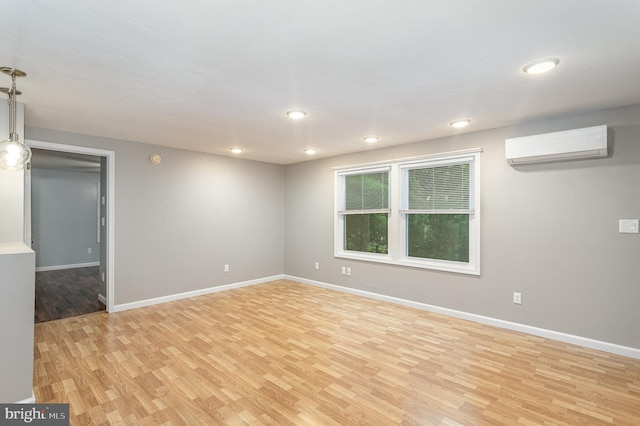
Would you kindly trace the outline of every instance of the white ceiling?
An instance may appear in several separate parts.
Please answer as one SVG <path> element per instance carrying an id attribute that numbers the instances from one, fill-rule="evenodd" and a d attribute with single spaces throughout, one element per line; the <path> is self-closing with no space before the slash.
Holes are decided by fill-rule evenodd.
<path id="1" fill-rule="evenodd" d="M 17 83 L 25 105 L 26 125 L 102 136 L 225 155 L 233 145 L 246 149 L 241 158 L 284 164 L 306 161 L 305 147 L 318 148 L 315 158 L 428 139 L 459 133 L 447 125 L 453 118 L 468 117 L 474 121 L 463 132 L 471 132 L 552 115 L 640 103 L 640 0 L 549 0 L 313 0 L 180 0 L 121 0 L 99 1 L 73 0 L 17 0 L 0 3 L 3 34 L 0 44 L 0 65 L 20 68 L 29 75 Z M 523 66 L 532 60 L 551 56 L 561 58 L 559 67 L 545 76 L 530 77 L 521 72 Z M 299 122 L 288 119 L 284 112 L 296 108 L 307 110 L 308 116 Z M 361 138 L 372 133 L 382 138 L 376 145 L 366 145 Z M 0 74 L 0 86 L 10 86 L 10 78 Z"/>

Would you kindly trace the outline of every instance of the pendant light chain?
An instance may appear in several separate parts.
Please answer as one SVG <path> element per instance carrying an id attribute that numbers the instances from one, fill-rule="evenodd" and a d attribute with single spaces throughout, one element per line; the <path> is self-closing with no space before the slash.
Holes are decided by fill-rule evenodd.
<path id="1" fill-rule="evenodd" d="M 11 91 L 9 95 L 9 100 L 10 120 L 9 124 L 10 140 L 15 141 L 19 141 L 19 137 L 16 131 L 17 122 L 16 103 L 16 76 L 15 71 L 11 73 L 12 81 L 12 86 Z"/>

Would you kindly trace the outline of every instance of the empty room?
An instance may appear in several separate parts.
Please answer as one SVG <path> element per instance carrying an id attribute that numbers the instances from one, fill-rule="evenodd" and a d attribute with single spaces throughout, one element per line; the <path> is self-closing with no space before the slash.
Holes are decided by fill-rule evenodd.
<path id="1" fill-rule="evenodd" d="M 640 425 L 640 8 L 638 1 L 405 1 L 123 1 L 98 2 L 22 0 L 3 3 L 4 35 L 0 48 L 0 140 L 0 423 L 99 425 Z M 64 288 L 49 284 L 44 298 L 36 275 L 44 272 L 64 277 Z"/>

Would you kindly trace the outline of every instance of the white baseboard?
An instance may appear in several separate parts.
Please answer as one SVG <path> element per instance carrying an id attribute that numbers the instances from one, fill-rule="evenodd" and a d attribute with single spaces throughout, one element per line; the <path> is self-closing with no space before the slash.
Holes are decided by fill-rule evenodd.
<path id="1" fill-rule="evenodd" d="M 636 359 L 640 359 L 640 349 L 620 345 L 555 331 L 483 316 L 408 300 L 350 288 L 302 278 L 298 277 L 285 275 L 284 278 L 290 280 L 338 291 L 401 305 L 427 311 L 494 326 L 563 342 L 603 351 Z"/>
<path id="2" fill-rule="evenodd" d="M 101 294 L 98 294 L 98 301 L 106 306 L 107 306 L 107 300 L 105 296 Z"/>
<path id="3" fill-rule="evenodd" d="M 54 270 L 58 270 L 71 269 L 89 267 L 98 266 L 101 264 L 98 262 L 92 262 L 88 263 L 75 264 L 63 265 L 59 265 L 49 266 L 37 267 L 35 268 L 36 272 L 50 271 Z"/>
<path id="4" fill-rule="evenodd" d="M 134 302 L 116 305 L 111 312 L 116 312 L 178 300 L 232 289 L 264 283 L 280 279 L 286 279 L 342 292 L 405 306 L 498 327 L 576 345 L 637 359 L 640 359 L 640 349 L 634 348 L 546 329 L 526 325 L 470 313 L 380 294 L 326 283 L 283 274 L 264 278 L 202 289 Z"/>
<path id="5" fill-rule="evenodd" d="M 23 400 L 16 402 L 16 404 L 35 404 L 36 402 L 35 394 L 34 394 L 32 390 L 32 396 Z"/>
<path id="6" fill-rule="evenodd" d="M 114 305 L 112 312 L 118 312 L 141 307 L 159 304 L 182 299 L 208 294 L 232 289 L 259 284 L 284 278 L 284 275 L 277 275 L 263 278 L 236 283 L 213 287 L 192 291 L 165 296 L 133 302 L 122 304 Z"/>

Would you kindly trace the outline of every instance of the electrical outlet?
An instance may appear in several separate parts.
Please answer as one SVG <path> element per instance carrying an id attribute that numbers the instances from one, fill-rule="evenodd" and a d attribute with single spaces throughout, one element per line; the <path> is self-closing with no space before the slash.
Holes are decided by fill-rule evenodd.
<path id="1" fill-rule="evenodd" d="M 343 275 L 347 274 L 346 273 L 346 267 L 343 266 L 341 269 L 342 276 Z"/>
<path id="2" fill-rule="evenodd" d="M 620 219 L 619 222 L 619 233 L 639 233 L 640 229 L 639 224 L 639 220 L 637 219 Z"/>
<path id="3" fill-rule="evenodd" d="M 346 274 L 347 276 L 351 276 L 351 267 L 347 267 L 346 270 Z"/>
<path id="4" fill-rule="evenodd" d="M 522 297 L 521 293 L 517 292 L 514 292 L 513 295 L 513 303 L 516 304 L 521 304 L 522 302 Z"/>
<path id="5" fill-rule="evenodd" d="M 224 267 L 224 272 L 229 272 L 230 269 L 229 264 L 225 264 Z"/>
<path id="6" fill-rule="evenodd" d="M 92 248 L 87 248 L 87 253 L 90 254 L 92 253 Z"/>
<path id="7" fill-rule="evenodd" d="M 319 262 L 315 262 L 315 269 L 318 270 L 319 270 L 320 267 Z"/>

